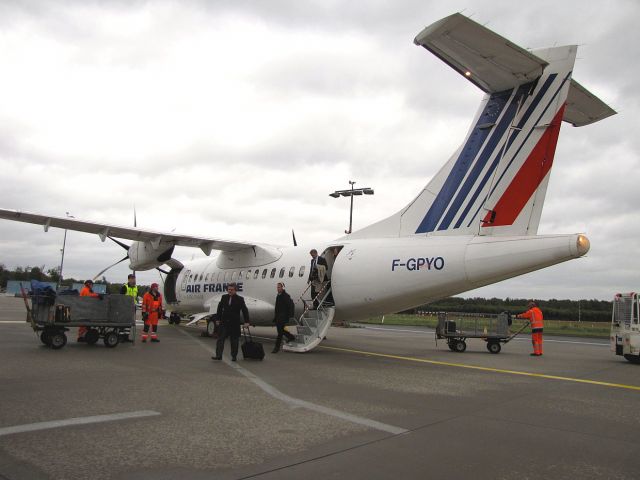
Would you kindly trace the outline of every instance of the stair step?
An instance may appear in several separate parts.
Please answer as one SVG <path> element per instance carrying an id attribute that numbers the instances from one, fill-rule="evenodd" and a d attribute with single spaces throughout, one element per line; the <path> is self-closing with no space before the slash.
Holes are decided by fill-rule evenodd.
<path id="1" fill-rule="evenodd" d="M 301 335 L 312 335 L 312 333 L 313 333 L 311 328 L 307 326 L 298 326 L 297 329 L 297 333 Z"/>
<path id="2" fill-rule="evenodd" d="M 294 337 L 296 337 L 295 340 L 296 343 L 305 344 L 306 342 L 306 340 L 305 335 L 304 335 L 299 334 Z"/>

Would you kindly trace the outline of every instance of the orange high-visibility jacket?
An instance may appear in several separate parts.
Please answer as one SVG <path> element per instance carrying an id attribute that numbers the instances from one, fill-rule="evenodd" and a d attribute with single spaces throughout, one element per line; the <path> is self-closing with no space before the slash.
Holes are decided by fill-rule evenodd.
<path id="1" fill-rule="evenodd" d="M 518 315 L 517 317 L 520 318 L 528 319 L 531 325 L 531 329 L 542 329 L 544 324 L 543 321 L 543 315 L 541 310 L 537 307 L 534 307 L 526 312 Z"/>
<path id="2" fill-rule="evenodd" d="M 85 286 L 81 291 L 79 295 L 81 296 L 98 297 L 100 295 L 92 291 L 89 287 Z"/>
<path id="3" fill-rule="evenodd" d="M 149 291 L 143 295 L 142 310 L 144 313 L 148 313 L 148 322 L 158 321 L 160 314 L 162 310 L 162 296 L 159 292 L 155 298 Z"/>

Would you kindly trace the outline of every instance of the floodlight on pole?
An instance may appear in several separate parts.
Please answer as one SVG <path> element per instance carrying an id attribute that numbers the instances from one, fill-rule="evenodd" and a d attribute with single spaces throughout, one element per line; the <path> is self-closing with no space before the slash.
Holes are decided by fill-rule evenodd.
<path id="1" fill-rule="evenodd" d="M 346 190 L 338 190 L 328 195 L 334 198 L 338 198 L 341 196 L 346 197 L 350 197 L 350 205 L 349 226 L 348 230 L 344 230 L 346 234 L 352 234 L 353 207 L 353 197 L 357 195 L 373 195 L 375 191 L 371 188 L 367 187 L 363 188 L 355 189 L 354 186 L 356 182 L 349 179 L 350 189 Z"/>

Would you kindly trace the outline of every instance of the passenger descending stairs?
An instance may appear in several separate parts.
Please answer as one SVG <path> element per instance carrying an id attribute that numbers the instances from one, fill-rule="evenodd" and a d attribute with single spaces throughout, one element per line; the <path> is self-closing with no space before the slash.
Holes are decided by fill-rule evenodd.
<path id="1" fill-rule="evenodd" d="M 305 306 L 304 311 L 296 324 L 297 332 L 293 341 L 284 343 L 282 349 L 286 351 L 301 353 L 307 352 L 319 345 L 326 336 L 328 330 L 332 323 L 335 313 L 335 307 L 332 305 L 328 305 L 326 300 L 330 293 L 330 288 L 325 292 L 319 292 L 318 297 L 322 296 L 318 309 L 314 310 L 309 308 L 313 306 L 313 301 L 308 303 L 304 301 Z"/>

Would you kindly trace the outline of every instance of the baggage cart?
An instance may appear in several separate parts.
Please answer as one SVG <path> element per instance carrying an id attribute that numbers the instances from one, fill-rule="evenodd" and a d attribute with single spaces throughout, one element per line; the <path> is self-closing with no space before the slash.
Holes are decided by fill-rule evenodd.
<path id="1" fill-rule="evenodd" d="M 445 339 L 450 350 L 461 353 L 467 349 L 466 339 L 471 338 L 478 338 L 487 342 L 486 349 L 493 354 L 498 354 L 501 350 L 501 344 L 506 344 L 523 331 L 529 325 L 528 321 L 518 330 L 513 333 L 510 333 L 511 315 L 508 311 L 497 315 L 492 314 L 457 313 L 446 312 L 438 312 L 438 324 L 436 328 L 436 340 Z"/>
<path id="2" fill-rule="evenodd" d="M 31 306 L 28 310 L 28 318 L 32 327 L 44 344 L 54 349 L 63 348 L 67 342 L 67 333 L 71 328 L 84 327 L 88 329 L 84 337 L 87 344 L 92 345 L 102 339 L 105 347 L 112 348 L 118 345 L 120 341 L 126 339 L 135 342 L 135 307 L 132 297 L 125 295 L 106 295 L 102 298 L 86 297 L 71 295 L 57 295 L 50 293 L 34 292 L 31 297 Z"/>

